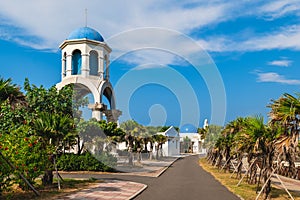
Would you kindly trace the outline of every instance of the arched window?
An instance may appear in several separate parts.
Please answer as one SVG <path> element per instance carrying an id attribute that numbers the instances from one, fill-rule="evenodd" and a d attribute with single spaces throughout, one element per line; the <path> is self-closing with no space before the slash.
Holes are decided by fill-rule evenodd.
<path id="1" fill-rule="evenodd" d="M 89 60 L 90 64 L 89 62 L 90 70 L 90 75 L 98 76 L 96 75 L 98 75 L 98 53 L 95 51 L 91 51 L 90 54 Z"/>
<path id="2" fill-rule="evenodd" d="M 75 50 L 72 55 L 72 75 L 82 74 L 81 73 L 81 51 L 79 50 Z"/>
<path id="3" fill-rule="evenodd" d="M 64 78 L 66 75 L 66 72 L 67 68 L 66 70 L 67 66 L 67 64 L 66 51 L 63 56 L 63 74 Z"/>

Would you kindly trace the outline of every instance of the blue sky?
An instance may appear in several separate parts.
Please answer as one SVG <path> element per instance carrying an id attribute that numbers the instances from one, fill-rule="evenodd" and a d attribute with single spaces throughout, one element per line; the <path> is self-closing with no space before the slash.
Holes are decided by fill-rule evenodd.
<path id="1" fill-rule="evenodd" d="M 145 125 L 170 125 L 181 126 L 187 122 L 201 127 L 205 118 L 211 123 L 221 125 L 240 116 L 261 114 L 267 118 L 268 108 L 271 99 L 276 99 L 286 92 L 293 94 L 300 91 L 300 56 L 300 0 L 248 1 L 226 0 L 196 1 L 192 0 L 179 2 L 171 1 L 146 0 L 142 2 L 130 1 L 123 2 L 115 1 L 81 1 L 77 0 L 53 1 L 39 1 L 29 0 L 21 6 L 19 1 L 0 1 L 0 42 L 1 52 L 0 77 L 12 78 L 13 82 L 21 86 L 27 76 L 32 84 L 48 87 L 60 82 L 61 58 L 58 46 L 75 29 L 85 25 L 85 7 L 88 11 L 87 25 L 98 30 L 112 49 L 111 81 L 117 91 L 117 107 L 123 111 L 122 121 L 132 118 Z"/>

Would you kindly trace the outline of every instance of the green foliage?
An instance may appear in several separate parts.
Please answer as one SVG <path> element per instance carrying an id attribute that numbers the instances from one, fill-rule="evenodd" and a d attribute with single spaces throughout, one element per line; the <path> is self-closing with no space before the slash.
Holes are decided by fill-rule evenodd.
<path id="1" fill-rule="evenodd" d="M 215 125 L 211 124 L 213 125 L 209 125 L 206 131 L 205 136 L 204 143 L 204 147 L 209 148 L 213 146 L 214 146 L 214 145 L 217 141 L 220 136 L 221 138 L 221 134 L 223 127 L 221 126 Z"/>
<path id="2" fill-rule="evenodd" d="M 104 120 L 102 120 L 98 122 L 105 135 L 108 137 L 113 137 L 113 138 L 116 142 L 119 141 L 123 141 L 125 136 L 125 131 L 124 133 L 123 129 L 119 128 L 118 127 L 117 123 L 113 122 L 107 122 Z"/>
<path id="3" fill-rule="evenodd" d="M 191 149 L 192 147 L 191 139 L 187 136 L 183 138 L 183 143 L 184 153 L 189 153 L 193 150 Z"/>
<path id="4" fill-rule="evenodd" d="M 37 118 L 33 120 L 32 126 L 34 130 L 35 135 L 40 137 L 43 143 L 45 148 L 50 147 L 48 148 L 54 149 L 50 152 L 55 153 L 62 150 L 64 142 L 65 141 L 71 142 L 71 144 L 75 143 L 76 141 L 75 142 L 76 135 L 74 122 L 71 117 L 67 115 L 59 114 L 54 113 L 50 115 L 48 113 L 42 112 L 38 114 Z"/>
<path id="5" fill-rule="evenodd" d="M 42 174 L 46 162 L 48 162 L 47 157 L 47 151 L 43 150 L 40 138 L 31 134 L 31 130 L 29 126 L 24 125 L 17 128 L 19 129 L 14 130 L 9 134 L 2 134 L 0 140 L 2 152 L 3 156 L 15 167 L 14 169 L 10 167 L 6 164 L 0 167 L 1 171 L 15 174 L 11 180 L 12 183 L 17 183 L 21 188 L 25 190 L 29 189 L 27 185 L 20 179 L 19 174 L 21 173 L 32 185 L 36 178 Z M 5 176 L 0 178 L 4 180 L 7 175 L 1 174 Z"/>
<path id="6" fill-rule="evenodd" d="M 22 189 L 29 189 L 20 178 L 19 174 L 22 174 L 30 183 L 34 183 L 36 177 L 40 176 L 44 171 L 52 168 L 51 154 L 62 149 L 66 140 L 70 145 L 74 144 L 74 123 L 72 119 L 73 105 L 72 99 L 73 91 L 72 86 L 66 87 L 59 91 L 54 86 L 48 89 L 42 87 L 30 86 L 29 81 L 25 80 L 24 87 L 26 93 L 25 97 L 16 86 L 12 84 L 10 79 L 6 80 L 0 79 L 0 149 L 3 155 L 1 159 L 0 172 L 0 191 L 7 188 L 13 183 L 17 183 Z M 4 161 L 8 160 L 15 167 L 11 167 Z M 79 104 L 75 104 L 77 107 Z"/>
<path id="7" fill-rule="evenodd" d="M 159 128 L 161 129 L 157 132 L 164 132 L 170 128 L 172 126 L 164 126 Z M 174 127 L 177 132 L 181 131 L 180 130 L 179 127 Z"/>
<path id="8" fill-rule="evenodd" d="M 151 136 L 157 134 L 155 133 L 161 132 L 160 129 L 161 131 L 161 127 L 159 125 L 158 127 L 152 126 L 147 126 L 145 127 L 148 134 L 151 135 Z"/>
<path id="9" fill-rule="evenodd" d="M 57 160 L 57 166 L 59 170 L 70 171 L 112 171 L 113 169 L 112 167 L 116 165 L 116 161 L 117 161 L 115 157 L 109 154 L 104 152 L 100 154 L 95 156 L 88 152 L 79 155 L 75 154 L 64 154 L 58 157 Z"/>
<path id="10" fill-rule="evenodd" d="M 79 133 L 79 135 L 83 145 L 79 146 L 80 152 L 83 150 L 83 146 L 87 150 L 98 152 L 98 153 L 103 151 L 104 150 L 104 146 L 106 146 L 106 150 L 110 151 L 110 147 L 118 142 L 121 142 L 125 140 L 125 132 L 120 128 L 118 128 L 117 124 L 113 122 L 107 122 L 103 120 L 102 121 L 98 121 L 95 119 L 91 119 L 87 121 L 81 119 L 79 123 L 77 125 L 77 129 Z"/>
<path id="11" fill-rule="evenodd" d="M 0 198 L 3 191 L 8 191 L 12 185 L 13 183 L 10 177 L 10 176 L 13 172 L 13 171 L 1 155 L 0 158 Z M 0 150 L 2 153 L 2 146 L 0 146 Z"/>
<path id="12" fill-rule="evenodd" d="M 28 108 L 27 108 L 29 112 L 35 115 L 41 112 L 54 113 L 59 113 L 66 114 L 72 116 L 73 114 L 73 103 L 72 99 L 73 95 L 73 87 L 71 86 L 67 86 L 58 91 L 55 86 L 50 87 L 52 88 L 47 89 L 42 86 L 38 87 L 34 85 L 31 86 L 28 79 L 26 79 L 24 84 L 24 88 L 26 92 L 26 100 L 28 103 Z"/>
<path id="13" fill-rule="evenodd" d="M 12 80 L 10 79 L 5 80 L 2 78 L 0 78 L 0 103 L 1 105 L 4 101 L 8 100 L 10 105 L 14 106 L 13 107 L 17 104 L 23 104 L 24 102 L 24 95 L 16 85 L 11 83 Z"/>

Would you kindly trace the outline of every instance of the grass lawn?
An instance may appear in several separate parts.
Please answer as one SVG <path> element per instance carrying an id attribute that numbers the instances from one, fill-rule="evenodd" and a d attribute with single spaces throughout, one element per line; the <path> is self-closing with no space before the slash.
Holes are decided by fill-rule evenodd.
<path id="1" fill-rule="evenodd" d="M 89 180 L 84 180 L 66 179 L 65 178 L 63 182 L 61 182 L 61 190 L 58 190 L 57 181 L 55 178 L 54 181 L 53 185 L 45 187 L 42 186 L 40 180 L 38 180 L 36 185 L 33 186 L 39 191 L 40 195 L 41 196 L 36 196 L 31 190 L 29 191 L 23 191 L 20 189 L 16 187 L 14 187 L 12 191 L 4 193 L 2 197 L 0 197 L 0 199 L 22 200 L 33 199 L 37 200 L 52 199 L 56 199 L 60 196 L 79 190 L 77 189 L 81 189 L 85 188 L 90 185 L 93 184 L 101 182 L 100 180 L 91 179 Z"/>
<path id="2" fill-rule="evenodd" d="M 227 187 L 230 191 L 236 194 L 246 200 L 253 200 L 257 197 L 256 190 L 256 185 L 250 185 L 245 182 L 245 178 L 243 181 L 240 185 L 241 186 L 236 186 L 239 181 L 239 179 L 234 178 L 236 177 L 235 175 L 231 178 L 230 179 L 231 173 L 229 173 L 219 172 L 217 168 L 214 167 L 207 163 L 207 161 L 205 158 L 201 158 L 199 162 L 200 166 L 205 170 L 214 176 L 216 180 L 217 180 L 222 184 Z M 287 193 L 283 190 L 272 187 L 271 195 L 271 199 L 279 200 L 283 200 L 290 199 Z M 300 193 L 296 193 L 292 192 L 291 193 L 295 200 L 300 200 Z"/>

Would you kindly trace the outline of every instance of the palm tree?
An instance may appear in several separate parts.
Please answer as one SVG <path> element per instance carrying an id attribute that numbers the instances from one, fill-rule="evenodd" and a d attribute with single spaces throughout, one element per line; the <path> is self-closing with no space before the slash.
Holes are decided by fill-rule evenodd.
<path id="1" fill-rule="evenodd" d="M 300 96 L 298 93 L 296 97 L 286 93 L 277 100 L 272 100 L 272 104 L 268 106 L 271 108 L 270 117 L 271 118 L 270 123 L 271 126 L 277 126 L 277 124 L 282 125 L 284 132 L 279 141 L 276 143 L 277 147 L 281 149 L 282 159 L 285 158 L 289 162 L 288 173 L 289 176 L 294 177 L 296 176 L 296 171 L 295 164 L 297 150 L 299 142 L 299 123 L 300 117 L 299 119 L 300 111 Z"/>
<path id="2" fill-rule="evenodd" d="M 7 100 L 12 107 L 13 109 L 17 104 L 21 104 L 24 105 L 25 103 L 25 97 L 22 92 L 21 92 L 19 87 L 18 87 L 14 84 L 11 83 L 11 79 L 4 80 L 3 78 L 0 78 L 0 105 Z"/>
<path id="3" fill-rule="evenodd" d="M 144 136 L 144 141 L 145 151 L 148 151 L 147 147 L 148 143 L 150 144 L 149 155 L 149 160 L 152 160 L 153 156 L 153 151 L 154 147 L 155 139 L 154 137 L 157 132 L 159 132 L 160 129 L 161 131 L 161 127 L 147 126 L 148 127 L 144 127 L 146 128 L 146 132 Z"/>
<path id="4" fill-rule="evenodd" d="M 225 170 L 229 170 L 230 165 L 230 161 L 232 158 L 231 151 L 233 147 L 234 143 L 234 139 L 235 135 L 239 133 L 243 128 L 245 124 L 245 118 L 240 117 L 228 123 L 225 127 L 222 132 L 223 138 L 222 143 L 224 148 L 222 153 L 225 158 L 226 162 L 226 166 Z M 220 168 L 221 160 L 222 159 L 219 159 L 218 167 L 219 166 Z"/>
<path id="5" fill-rule="evenodd" d="M 42 142 L 43 148 L 49 150 L 49 159 L 51 162 L 49 162 L 48 166 L 45 166 L 45 171 L 44 176 L 42 180 L 44 185 L 52 184 L 53 180 L 52 167 L 54 156 L 54 154 L 58 153 L 61 149 L 62 145 L 66 139 L 70 140 L 71 139 L 75 140 L 75 132 L 74 125 L 73 121 L 71 117 L 67 115 L 57 114 L 52 114 L 41 112 L 33 122 L 33 128 L 36 135 L 40 137 L 40 142 Z"/>
<path id="6" fill-rule="evenodd" d="M 167 141 L 167 137 L 163 135 L 159 134 L 157 134 L 153 136 L 155 141 L 156 143 L 157 141 L 156 152 L 156 159 L 158 159 L 162 157 L 163 157 L 162 145 Z"/>
<path id="7" fill-rule="evenodd" d="M 264 120 L 263 117 L 259 116 L 254 116 L 256 117 L 249 117 L 245 118 L 245 121 L 244 128 L 236 135 L 235 140 L 236 151 L 239 152 L 240 158 L 239 157 L 240 161 L 242 158 L 242 154 L 246 154 L 248 159 L 248 162 L 250 166 L 250 168 L 248 172 L 250 175 L 248 182 L 251 183 L 256 183 L 256 176 L 257 166 L 253 164 L 256 162 L 256 163 L 265 155 L 264 148 L 264 144 L 260 142 L 262 141 L 265 136 L 268 131 L 268 127 L 264 124 Z M 238 173 L 242 173 L 239 170 Z"/>
<path id="8" fill-rule="evenodd" d="M 133 157 L 132 153 L 134 149 L 135 150 L 137 151 L 137 159 L 139 163 L 141 159 L 141 155 L 142 145 L 141 147 L 142 140 L 141 133 L 146 132 L 144 127 L 133 120 L 129 120 L 123 123 L 119 126 L 126 132 L 125 139 L 128 146 L 129 158 L 129 165 L 133 165 Z"/>
<path id="9" fill-rule="evenodd" d="M 273 164 L 276 159 L 276 152 L 275 143 L 278 136 L 280 134 L 279 129 L 275 129 L 271 127 L 266 127 L 262 133 L 262 134 L 259 138 L 258 136 L 256 143 L 254 147 L 254 151 L 261 157 L 261 173 L 260 178 L 261 176 L 263 181 L 262 181 L 265 186 L 264 190 L 263 188 L 264 199 L 268 199 L 269 196 L 271 191 L 271 182 L 270 178 L 273 172 Z"/>

